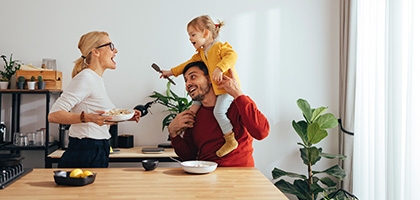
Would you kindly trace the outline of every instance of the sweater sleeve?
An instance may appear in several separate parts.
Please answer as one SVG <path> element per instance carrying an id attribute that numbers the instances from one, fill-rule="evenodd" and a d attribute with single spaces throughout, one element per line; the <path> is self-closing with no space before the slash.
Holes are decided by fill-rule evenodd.
<path id="1" fill-rule="evenodd" d="M 217 67 L 221 69 L 223 73 L 227 72 L 227 71 L 235 66 L 237 59 L 237 54 L 233 49 L 230 44 L 226 42 L 227 43 L 220 43 L 219 50 L 219 54 L 221 58 L 220 62 L 217 65 Z"/>
<path id="2" fill-rule="evenodd" d="M 177 66 L 172 68 L 171 70 L 175 77 L 179 76 L 183 71 L 186 65 L 192 62 L 199 61 L 201 61 L 202 60 L 199 54 L 199 52 L 197 52 L 197 53 L 193 55 L 190 59 L 183 63 Z"/>
<path id="3" fill-rule="evenodd" d="M 178 136 L 171 139 L 171 144 L 175 150 L 175 151 L 178 156 L 182 161 L 193 160 L 197 159 L 198 154 L 198 150 L 194 144 L 192 137 L 191 129 L 187 129 L 183 135 L 182 138 L 179 134 Z"/>
<path id="4" fill-rule="evenodd" d="M 243 95 L 238 97 L 232 102 L 235 104 L 241 118 L 242 123 L 246 128 L 252 137 L 258 140 L 261 140 L 267 137 L 269 133 L 270 127 L 268 120 L 264 115 L 257 107 L 256 103 L 249 97 L 245 95 Z"/>

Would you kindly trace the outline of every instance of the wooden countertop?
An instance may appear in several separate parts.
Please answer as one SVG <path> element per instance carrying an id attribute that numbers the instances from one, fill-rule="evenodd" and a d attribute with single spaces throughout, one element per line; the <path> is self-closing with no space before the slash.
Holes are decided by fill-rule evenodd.
<path id="1" fill-rule="evenodd" d="M 88 169 L 97 174 L 95 182 L 91 184 L 83 186 L 66 186 L 58 185 L 54 182 L 53 173 L 54 169 L 36 169 L 0 191 L 0 195 L 1 199 L 24 199 L 39 200 L 52 199 L 50 200 L 75 199 L 172 199 L 237 199 L 264 200 L 269 199 L 284 200 L 289 199 L 278 189 L 259 171 L 255 168 L 242 168 L 220 167 L 211 173 L 198 175 L 185 173 L 181 168 L 158 168 L 153 171 L 146 171 L 142 168 L 100 168 Z"/>
<path id="2" fill-rule="evenodd" d="M 142 153 L 142 149 L 147 147 L 149 146 L 135 146 L 137 147 L 129 148 L 117 148 L 113 150 L 119 150 L 118 152 L 112 153 L 111 153 L 109 157 L 112 158 L 146 158 L 165 157 L 178 157 L 175 152 L 173 148 L 165 148 L 165 151 L 161 153 Z M 48 155 L 49 158 L 55 158 L 53 159 L 61 158 L 61 157 L 64 152 L 64 150 L 57 150 Z"/>

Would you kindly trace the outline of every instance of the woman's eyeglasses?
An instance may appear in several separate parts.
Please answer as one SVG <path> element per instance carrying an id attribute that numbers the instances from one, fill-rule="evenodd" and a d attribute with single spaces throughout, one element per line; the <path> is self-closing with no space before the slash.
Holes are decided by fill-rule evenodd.
<path id="1" fill-rule="evenodd" d="M 112 42 L 108 43 L 101 45 L 95 48 L 98 49 L 104 47 L 109 46 L 111 51 L 114 51 L 114 45 Z"/>

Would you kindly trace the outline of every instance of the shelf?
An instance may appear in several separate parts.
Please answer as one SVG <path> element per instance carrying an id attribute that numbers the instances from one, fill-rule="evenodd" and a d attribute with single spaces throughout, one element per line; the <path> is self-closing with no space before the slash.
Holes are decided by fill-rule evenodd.
<path id="1" fill-rule="evenodd" d="M 49 142 L 49 130 L 50 130 L 49 126 L 48 117 L 50 106 L 50 101 L 51 95 L 55 95 L 59 96 L 63 90 L 41 90 L 35 89 L 37 90 L 19 89 L 7 89 L 5 90 L 0 90 L 0 109 L 2 106 L 2 100 L 3 94 L 7 95 L 11 95 L 12 107 L 10 108 L 11 112 L 11 118 L 10 137 L 13 138 L 12 134 L 16 132 L 20 132 L 20 109 L 22 96 L 27 95 L 45 95 L 45 135 L 44 133 L 45 140 L 45 144 L 49 144 L 42 146 L 18 146 L 11 144 L 1 145 L 0 150 L 8 150 L 15 153 L 20 151 L 43 150 L 44 152 L 44 160 L 46 160 L 47 155 L 59 148 L 59 144 L 57 141 Z M 45 161 L 45 167 L 47 164 Z M 1 115 L 0 120 L 1 122 Z"/>
<path id="2" fill-rule="evenodd" d="M 55 89 L 53 90 L 43 90 L 35 89 L 37 90 L 20 89 L 6 89 L 4 90 L 0 89 L 0 93 L 7 94 L 40 94 L 53 93 L 57 94 L 62 92 L 62 90 Z"/>
<path id="3" fill-rule="evenodd" d="M 48 147 L 49 148 L 56 146 L 57 146 L 58 149 L 58 143 L 56 140 L 55 142 L 51 142 L 48 146 L 18 146 L 11 144 L 5 145 L 1 147 L 0 148 L 2 150 L 44 150 Z"/>

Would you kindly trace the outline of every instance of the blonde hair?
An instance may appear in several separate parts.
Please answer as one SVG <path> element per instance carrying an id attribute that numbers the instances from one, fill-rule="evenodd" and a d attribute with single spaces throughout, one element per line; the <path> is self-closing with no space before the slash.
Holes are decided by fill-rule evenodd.
<path id="1" fill-rule="evenodd" d="M 200 31 L 209 30 L 212 34 L 213 39 L 215 39 L 219 36 L 219 32 L 222 26 L 226 25 L 225 24 L 223 21 L 217 20 L 217 24 L 214 23 L 210 17 L 211 16 L 206 15 L 202 15 L 202 16 L 197 17 L 192 20 L 187 24 L 187 28 L 189 27 L 193 27 Z"/>
<path id="2" fill-rule="evenodd" d="M 105 36 L 109 36 L 110 35 L 106 32 L 100 31 L 93 31 L 85 34 L 81 36 L 80 41 L 79 39 L 78 47 L 82 55 L 75 61 L 75 65 L 72 72 L 72 78 L 74 77 L 84 69 L 87 67 L 88 63 L 90 63 L 91 55 L 90 53 L 92 49 L 96 48 L 97 46 L 102 45 L 100 43 L 101 39 Z"/>

